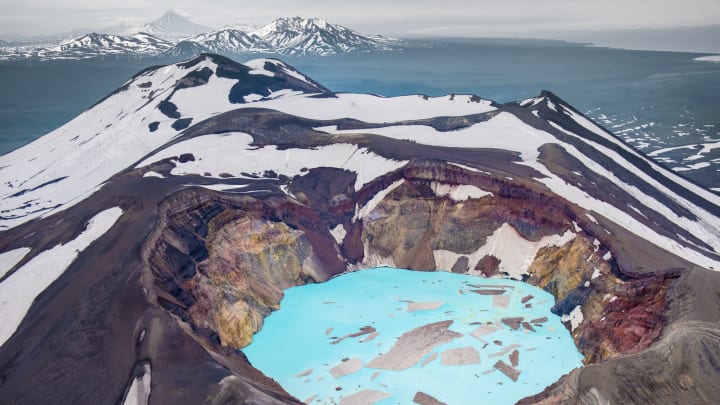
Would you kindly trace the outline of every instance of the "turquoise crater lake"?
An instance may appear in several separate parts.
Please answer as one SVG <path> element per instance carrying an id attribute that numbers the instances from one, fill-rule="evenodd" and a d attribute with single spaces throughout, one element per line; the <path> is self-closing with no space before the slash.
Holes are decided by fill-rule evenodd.
<path id="1" fill-rule="evenodd" d="M 551 294 L 525 283 L 506 279 L 487 279 L 444 272 L 422 272 L 383 267 L 349 273 L 320 284 L 311 284 L 286 290 L 280 309 L 266 318 L 264 326 L 244 352 L 254 366 L 278 382 L 292 395 L 305 402 L 316 404 L 410 404 L 417 395 L 428 395 L 448 404 L 484 403 L 509 404 L 540 391 L 573 369 L 581 366 L 582 357 L 560 318 L 549 311 L 555 300 Z"/>

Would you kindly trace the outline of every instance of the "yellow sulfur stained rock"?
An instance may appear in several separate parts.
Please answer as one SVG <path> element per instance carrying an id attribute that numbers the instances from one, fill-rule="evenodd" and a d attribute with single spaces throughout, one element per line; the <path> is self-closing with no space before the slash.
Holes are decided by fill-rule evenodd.
<path id="1" fill-rule="evenodd" d="M 241 348 L 250 344 L 255 330 L 262 324 L 262 318 L 257 316 L 248 306 L 244 301 L 238 301 L 232 304 L 222 303 L 215 314 L 216 329 L 220 337 L 222 344 L 230 347 Z"/>

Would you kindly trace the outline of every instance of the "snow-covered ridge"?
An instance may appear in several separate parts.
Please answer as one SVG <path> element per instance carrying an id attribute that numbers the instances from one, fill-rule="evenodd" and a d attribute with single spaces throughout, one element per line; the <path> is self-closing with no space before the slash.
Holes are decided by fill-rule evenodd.
<path id="1" fill-rule="evenodd" d="M 68 123 L 24 147 L 0 157 L 0 231 L 14 227 L 30 220 L 60 211 L 81 201 L 97 191 L 106 180 L 175 137 L 182 128 L 178 123 L 198 122 L 215 115 L 243 106 L 230 101 L 231 91 L 240 80 L 251 89 L 255 81 L 260 100 L 316 94 L 325 91 L 293 68 L 277 60 L 250 61 L 251 65 L 274 66 L 270 76 L 258 76 L 241 72 L 254 69 L 217 56 L 201 56 L 189 62 L 170 65 L 145 71 L 127 82 L 116 92 Z M 236 78 L 222 77 L 216 74 L 220 66 L 238 71 Z M 277 75 L 284 88 L 277 91 L 267 91 Z M 191 77 L 195 86 L 188 86 Z M 200 80 L 207 74 L 207 82 Z"/>
<path id="2" fill-rule="evenodd" d="M 210 177 L 220 178 L 221 173 L 231 174 L 236 178 L 254 178 L 247 175 L 261 176 L 266 170 L 290 177 L 301 174 L 303 168 L 313 167 L 318 162 L 322 162 L 323 167 L 333 167 L 349 170 L 358 174 L 354 189 L 359 190 L 368 183 L 378 177 L 398 169 L 405 165 L 408 161 L 399 161 L 385 158 L 358 146 L 350 144 L 336 144 L 310 149 L 291 149 L 279 150 L 274 146 L 259 148 L 252 146 L 253 139 L 251 135 L 240 133 L 226 133 L 201 136 L 175 144 L 157 153 L 140 163 L 137 167 L 141 168 L 163 159 L 174 158 L 192 150 L 194 161 L 176 162 L 171 174 L 181 176 L 190 174 L 201 175 L 208 173 Z M 224 157 L 233 156 L 230 162 Z"/>
<path id="3" fill-rule="evenodd" d="M 375 50 L 391 50 L 397 41 L 375 36 L 370 36 L 362 34 L 345 27 L 318 18 L 306 19 L 298 17 L 292 18 L 280 18 L 250 34 L 256 37 L 270 49 L 278 53 L 285 55 L 307 54 L 326 55 Z"/>
<path id="4" fill-rule="evenodd" d="M 89 197 L 122 170 L 152 171 L 141 181 L 176 181 L 187 186 L 195 185 L 222 191 L 284 193 L 292 198 L 286 180 L 319 167 L 341 169 L 354 174 L 356 192 L 375 180 L 406 167 L 415 156 L 403 155 L 403 145 L 419 145 L 424 150 L 499 150 L 512 152 L 522 160 L 516 164 L 532 167 L 536 178 L 522 178 L 563 198 L 598 218 L 610 221 L 668 251 L 704 267 L 719 269 L 720 219 L 714 214 L 720 206 L 720 197 L 666 171 L 558 99 L 545 94 L 521 103 L 501 105 L 466 94 L 432 98 L 417 95 L 388 97 L 360 94 L 335 94 L 278 59 L 256 59 L 241 65 L 218 55 L 205 55 L 186 62 L 150 69 L 135 76 L 113 94 L 66 125 L 23 148 L 0 158 L 0 231 L 62 211 Z M 578 162 L 568 170 L 576 176 L 599 179 L 622 196 L 614 199 L 566 176 L 540 157 L 545 145 L 556 145 Z M 434 183 L 436 195 L 460 201 L 494 197 L 477 186 Z M 448 162 L 473 173 L 494 174 L 462 164 L 471 161 Z M 374 206 L 358 207 L 357 217 L 364 218 Z"/>

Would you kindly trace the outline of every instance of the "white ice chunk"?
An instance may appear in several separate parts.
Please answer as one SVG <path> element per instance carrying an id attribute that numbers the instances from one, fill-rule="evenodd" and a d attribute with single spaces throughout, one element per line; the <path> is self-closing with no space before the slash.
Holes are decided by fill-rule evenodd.
<path id="1" fill-rule="evenodd" d="M 437 182 L 433 182 L 431 186 L 438 197 L 443 197 L 447 196 L 453 200 L 458 202 L 465 201 L 469 199 L 478 199 L 488 195 L 492 196 L 492 193 L 481 189 L 479 187 L 472 185 L 453 185 Z"/>

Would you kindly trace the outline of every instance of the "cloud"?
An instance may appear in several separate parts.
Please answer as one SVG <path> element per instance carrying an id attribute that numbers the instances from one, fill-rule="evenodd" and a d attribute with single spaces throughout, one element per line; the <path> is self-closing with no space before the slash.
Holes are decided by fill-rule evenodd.
<path id="1" fill-rule="evenodd" d="M 503 36 L 546 31 L 581 30 L 604 30 L 685 26 L 714 24 L 720 21 L 720 2 L 716 0 L 609 0 L 597 1 L 581 0 L 448 0 L 440 2 L 435 0 L 312 0 L 267 0 L 250 2 L 233 0 L 210 0 L 200 3 L 195 0 L 95 0 L 91 3 L 84 0 L 3 0 L 3 14 L 0 19 L 4 30 L 31 33 L 61 32 L 80 27 L 99 28 L 109 23 L 126 22 L 136 23 L 152 21 L 170 7 L 200 24 L 217 27 L 239 22 L 265 23 L 277 17 L 298 15 L 306 17 L 321 17 L 365 32 L 400 36 L 411 35 Z"/>

